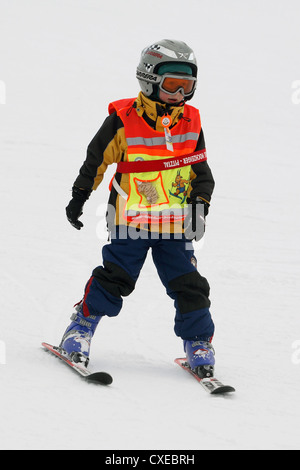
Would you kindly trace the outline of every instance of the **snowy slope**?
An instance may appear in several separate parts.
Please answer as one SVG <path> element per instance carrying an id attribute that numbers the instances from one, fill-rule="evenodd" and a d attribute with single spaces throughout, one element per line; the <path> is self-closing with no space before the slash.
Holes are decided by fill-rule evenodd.
<path id="1" fill-rule="evenodd" d="M 300 365 L 295 347 L 300 339 L 299 295 L 299 139 L 300 105 L 295 97 L 295 81 L 299 79 L 299 0 L 280 1 L 189 0 L 187 13 L 179 0 L 153 1 L 149 4 L 136 0 L 43 0 L 0 0 L 0 120 L 1 208 L 0 255 L 1 317 L 0 340 L 0 449 L 299 449 L 300 394 Z M 110 100 L 137 95 L 138 91 L 135 70 L 141 49 L 154 41 L 165 37 L 185 40 L 195 50 L 199 64 L 199 86 L 192 104 L 200 108 L 210 164 L 217 182 L 203 250 L 197 247 L 199 269 L 211 284 L 212 311 L 216 325 L 217 376 L 236 386 L 237 393 L 230 397 L 210 397 L 172 361 L 183 353 L 181 342 L 173 333 L 173 305 L 160 284 L 149 255 L 135 291 L 125 302 L 123 312 L 116 319 L 104 319 L 93 340 L 91 367 L 111 372 L 115 381 L 109 389 L 88 385 L 40 348 L 41 341 L 58 342 L 69 320 L 73 304 L 81 298 L 84 285 L 94 267 L 101 263 L 101 247 L 106 243 L 103 214 L 113 168 L 108 169 L 105 181 L 85 206 L 84 230 L 77 232 L 66 222 L 64 208 L 70 197 L 70 189 L 85 156 L 86 147 L 106 116 L 107 105 Z"/>

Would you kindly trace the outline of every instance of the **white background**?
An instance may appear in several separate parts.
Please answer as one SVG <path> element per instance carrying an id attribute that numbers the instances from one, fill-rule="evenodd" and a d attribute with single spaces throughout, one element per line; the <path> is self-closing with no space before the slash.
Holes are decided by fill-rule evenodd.
<path id="1" fill-rule="evenodd" d="M 0 194 L 0 284 L 1 288 L 0 367 L 0 449 L 299 449 L 300 392 L 299 247 L 299 125 L 300 121 L 299 84 L 300 5 L 298 0 L 212 0 L 166 1 L 114 0 L 0 0 L 0 76 L 2 95 L 0 101 L 0 157 L 1 171 Z M 208 396 L 194 380 L 173 363 L 173 359 L 183 354 L 181 340 L 173 334 L 174 307 L 161 285 L 149 255 L 133 295 L 125 299 L 123 311 L 117 318 L 103 320 L 93 339 L 91 368 L 112 372 L 115 381 L 109 389 L 88 385 L 40 347 L 41 341 L 58 343 L 68 323 L 73 304 L 81 299 L 84 286 L 93 268 L 101 263 L 101 246 L 106 243 L 102 212 L 108 197 L 108 185 L 115 168 L 110 168 L 102 184 L 85 206 L 84 229 L 78 232 L 65 219 L 65 207 L 70 198 L 72 184 L 85 157 L 86 147 L 107 115 L 107 105 L 111 100 L 136 96 L 139 90 L 135 72 L 141 49 L 162 38 L 182 39 L 195 50 L 199 67 L 199 82 L 197 92 L 191 103 L 200 109 L 209 159 L 216 183 L 203 250 L 197 249 L 199 271 L 210 281 L 213 318 L 215 322 L 216 376 L 236 387 L 238 393 L 227 398 Z"/>

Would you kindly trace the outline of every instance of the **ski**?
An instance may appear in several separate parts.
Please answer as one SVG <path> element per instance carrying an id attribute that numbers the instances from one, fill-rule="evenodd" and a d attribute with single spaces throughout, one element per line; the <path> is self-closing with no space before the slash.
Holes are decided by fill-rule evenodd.
<path id="1" fill-rule="evenodd" d="M 201 378 L 196 374 L 193 371 L 190 367 L 186 359 L 187 358 L 178 358 L 173 361 L 183 369 L 190 373 L 202 386 L 208 393 L 213 394 L 223 394 L 231 392 L 235 392 L 235 389 L 231 386 L 225 385 L 216 378 L 214 377 Z"/>
<path id="2" fill-rule="evenodd" d="M 92 383 L 103 385 L 110 385 L 113 380 L 110 374 L 103 372 L 92 372 L 85 366 L 83 364 L 72 362 L 67 356 L 63 355 L 60 348 L 44 342 L 43 341 L 42 345 L 45 349 L 60 359 L 66 364 L 71 367 L 73 371 L 77 372 L 85 381 Z"/>

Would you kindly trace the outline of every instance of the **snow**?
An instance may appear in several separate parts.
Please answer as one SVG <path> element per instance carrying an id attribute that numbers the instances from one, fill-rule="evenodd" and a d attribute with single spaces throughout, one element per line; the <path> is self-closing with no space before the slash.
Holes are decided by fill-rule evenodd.
<path id="1" fill-rule="evenodd" d="M 0 153 L 2 178 L 0 188 L 1 213 L 0 254 L 1 318 L 0 341 L 0 449 L 124 449 L 199 449 L 299 449 L 300 395 L 299 244 L 299 124 L 300 120 L 299 83 L 300 5 L 298 0 L 247 0 L 243 2 L 236 0 L 189 0 L 186 10 L 179 0 L 153 1 L 149 4 L 136 0 L 106 2 L 98 0 L 0 0 Z M 81 299 L 84 286 L 93 268 L 101 263 L 101 248 L 106 242 L 103 215 L 113 168 L 109 168 L 101 186 L 85 206 L 84 229 L 78 232 L 66 221 L 64 209 L 70 198 L 71 186 L 84 159 L 87 145 L 104 120 L 110 100 L 138 95 L 135 71 L 141 50 L 148 44 L 165 37 L 185 40 L 195 51 L 199 65 L 199 86 L 191 104 L 200 108 L 210 164 L 217 182 L 204 244 L 196 247 L 199 269 L 211 284 L 212 313 L 216 324 L 215 346 L 218 378 L 236 387 L 237 393 L 228 397 L 208 396 L 192 378 L 172 362 L 183 354 L 181 341 L 173 333 L 173 304 L 163 290 L 149 255 L 133 295 L 125 299 L 123 311 L 116 319 L 102 319 L 92 345 L 91 368 L 111 372 L 115 383 L 106 388 L 84 383 L 61 363 L 41 349 L 41 341 L 57 343 L 69 321 L 73 304 Z"/>

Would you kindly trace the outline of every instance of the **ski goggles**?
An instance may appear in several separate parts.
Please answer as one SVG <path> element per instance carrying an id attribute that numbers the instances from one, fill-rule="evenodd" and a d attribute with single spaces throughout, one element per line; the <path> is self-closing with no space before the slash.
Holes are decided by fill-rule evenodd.
<path id="1" fill-rule="evenodd" d="M 171 95 L 176 95 L 180 91 L 184 97 L 189 96 L 194 93 L 196 86 L 197 80 L 195 77 L 184 75 L 184 76 L 169 74 L 164 74 L 161 78 L 159 84 L 159 88 L 163 91 Z"/>

